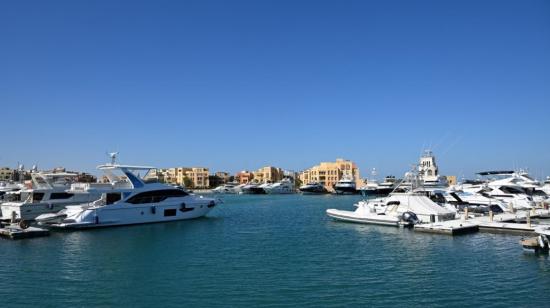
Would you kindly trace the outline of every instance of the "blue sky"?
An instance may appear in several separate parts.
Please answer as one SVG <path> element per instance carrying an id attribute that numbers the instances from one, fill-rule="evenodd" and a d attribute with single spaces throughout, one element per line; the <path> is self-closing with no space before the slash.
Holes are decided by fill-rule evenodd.
<path id="1" fill-rule="evenodd" d="M 82 1 L 3 1 L 0 5 L 0 100 L 3 134 L 0 149 L 0 165 L 37 164 L 44 169 L 58 166 L 93 171 L 97 164 L 107 161 L 105 151 L 120 150 L 120 162 L 164 167 L 199 165 L 232 172 L 269 165 L 298 170 L 340 157 L 356 160 L 364 176 L 375 166 L 381 175 L 390 174 L 400 175 L 416 162 L 423 148 L 433 148 L 443 173 L 470 176 L 477 170 L 528 167 L 537 177 L 550 175 L 550 143 L 548 123 L 550 112 L 550 1 L 523 1 Z"/>

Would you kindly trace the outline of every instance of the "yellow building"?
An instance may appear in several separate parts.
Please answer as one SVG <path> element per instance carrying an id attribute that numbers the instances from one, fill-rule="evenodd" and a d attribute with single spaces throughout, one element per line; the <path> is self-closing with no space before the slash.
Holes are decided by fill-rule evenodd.
<path id="1" fill-rule="evenodd" d="M 266 167 L 261 168 L 254 172 L 253 173 L 253 181 L 257 183 L 274 183 L 282 180 L 284 176 L 284 171 L 280 168 L 278 168 L 270 166 L 266 166 Z"/>
<path id="2" fill-rule="evenodd" d="M 201 167 L 175 167 L 177 168 L 157 169 L 151 170 L 145 178 L 148 179 L 156 179 L 162 182 L 168 183 L 176 185 L 186 186 L 185 179 L 189 179 L 191 186 L 190 188 L 209 188 L 209 169 Z"/>
<path id="3" fill-rule="evenodd" d="M 334 162 L 322 162 L 318 165 L 304 171 L 300 173 L 300 181 L 305 184 L 305 183 L 316 182 L 320 183 L 331 190 L 334 184 L 344 177 L 353 178 L 357 183 L 361 183 L 359 171 L 355 163 L 349 160 L 338 159 Z"/>

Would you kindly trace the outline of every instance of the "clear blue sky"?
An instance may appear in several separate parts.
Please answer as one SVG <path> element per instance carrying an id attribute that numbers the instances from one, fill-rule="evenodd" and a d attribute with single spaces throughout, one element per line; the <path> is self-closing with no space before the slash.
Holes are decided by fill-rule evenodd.
<path id="1" fill-rule="evenodd" d="M 356 160 L 364 177 L 373 166 L 382 174 L 400 175 L 418 160 L 422 148 L 430 147 L 436 152 L 442 173 L 467 176 L 484 169 L 527 167 L 537 176 L 550 174 L 550 1 L 199 1 L 2 1 L 0 5 L 0 95 L 2 138 L 0 165 L 14 166 L 18 161 L 48 169 L 58 165 L 90 171 L 107 160 L 105 151 L 119 150 L 121 162 L 162 167 L 199 165 L 232 172 L 269 165 L 298 170 L 340 157 Z"/>

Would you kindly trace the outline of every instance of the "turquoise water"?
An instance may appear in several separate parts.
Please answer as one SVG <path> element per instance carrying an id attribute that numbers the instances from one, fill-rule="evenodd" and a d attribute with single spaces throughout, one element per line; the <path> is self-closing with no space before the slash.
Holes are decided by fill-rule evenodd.
<path id="1" fill-rule="evenodd" d="M 227 196 L 224 203 L 205 218 L 198 220 L 74 232 L 54 233 L 51 237 L 17 241 L 0 240 L 0 298 L 4 307 L 115 306 L 216 306 L 225 307 L 254 306 L 393 306 L 398 305 L 456 307 L 471 306 L 498 307 L 515 306 L 550 307 L 550 261 L 547 257 L 524 254 L 518 244 L 519 236 L 480 233 L 455 237 L 417 233 L 397 228 L 350 224 L 333 221 L 324 215 L 327 208 L 352 209 L 359 196 L 294 196 Z"/>

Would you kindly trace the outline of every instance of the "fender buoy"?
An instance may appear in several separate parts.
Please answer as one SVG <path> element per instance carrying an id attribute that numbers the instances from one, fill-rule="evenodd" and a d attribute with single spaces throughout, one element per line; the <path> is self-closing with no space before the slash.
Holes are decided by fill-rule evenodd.
<path id="1" fill-rule="evenodd" d="M 29 227 L 29 223 L 27 221 L 23 220 L 22 219 L 19 223 L 19 227 L 22 229 L 27 229 Z"/>
<path id="2" fill-rule="evenodd" d="M 152 214 L 156 214 L 156 206 L 151 206 L 151 212 Z"/>

